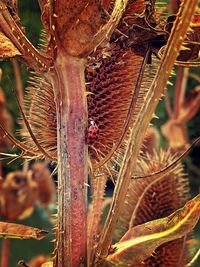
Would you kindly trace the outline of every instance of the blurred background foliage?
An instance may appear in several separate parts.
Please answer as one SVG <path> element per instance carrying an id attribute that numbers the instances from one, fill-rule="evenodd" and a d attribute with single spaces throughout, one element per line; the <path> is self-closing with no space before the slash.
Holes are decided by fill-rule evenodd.
<path id="1" fill-rule="evenodd" d="M 27 219 L 22 221 L 18 221 L 19 223 L 45 229 L 51 233 L 42 241 L 22 240 L 11 240 L 11 252 L 9 264 L 10 267 L 17 266 L 17 262 L 22 259 L 28 262 L 35 256 L 40 254 L 49 255 L 53 250 L 53 246 L 52 241 L 53 237 L 52 228 L 52 224 L 49 222 L 48 211 L 38 205 L 35 209 L 34 213 Z M 30 0 L 26 1 L 19 1 L 19 13 L 22 24 L 25 28 L 27 36 L 32 43 L 37 46 L 39 42 L 42 26 L 40 18 L 40 11 L 39 6 L 36 0 Z M 11 62 L 0 61 L 0 67 L 3 71 L 1 86 L 5 92 L 7 103 L 6 101 L 7 108 L 13 119 L 14 124 L 13 128 L 17 137 L 21 137 L 16 133 L 19 129 L 18 117 L 19 119 L 19 112 L 15 98 L 12 89 L 15 85 L 13 69 Z M 200 150 L 198 146 L 192 150 L 189 156 L 185 157 L 184 162 L 185 169 L 188 174 L 191 186 L 191 194 L 195 195 L 199 192 L 200 184 Z M 162 100 L 157 109 L 156 114 L 160 119 L 153 119 L 153 124 L 159 131 L 161 135 L 161 145 L 163 148 L 167 147 L 167 141 L 162 134 L 160 130 L 161 126 L 168 120 L 164 100 Z M 190 140 L 191 141 L 198 137 L 200 132 L 200 112 L 198 112 L 192 120 L 188 124 L 188 129 Z M 7 160 L 3 161 L 3 176 L 5 176 L 8 172 L 21 169 L 22 167 L 22 160 L 20 159 L 11 163 Z M 26 88 L 29 75 L 29 72 L 23 63 L 19 64 L 24 88 Z M 197 85 L 197 81 L 191 78 L 189 78 L 187 85 L 187 93 Z M 170 99 L 173 100 L 174 86 L 169 85 L 168 88 Z M 196 238 L 200 239 L 200 232 L 197 227 L 195 231 Z M 200 75 L 200 70 L 196 69 L 193 69 L 189 71 Z M 12 153 L 16 151 L 15 147 Z M 172 82 L 176 79 L 173 77 Z M 110 186 L 110 190 L 112 190 L 112 186 Z M 198 264 L 194 266 L 199 266 Z"/>

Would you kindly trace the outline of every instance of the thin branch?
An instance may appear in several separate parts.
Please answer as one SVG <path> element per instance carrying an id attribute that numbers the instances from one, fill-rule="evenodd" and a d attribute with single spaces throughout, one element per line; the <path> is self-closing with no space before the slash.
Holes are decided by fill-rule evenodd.
<path id="1" fill-rule="evenodd" d="M 50 58 L 45 54 L 38 51 L 31 43 L 26 37 L 11 15 L 10 14 L 6 6 L 2 0 L 0 0 L 0 27 L 1 29 L 4 33 L 13 43 L 20 52 L 27 63 L 36 70 L 45 71 L 51 66 L 51 63 L 52 59 Z"/>
<path id="2" fill-rule="evenodd" d="M 180 108 L 180 103 L 182 103 L 185 95 L 185 89 L 182 85 L 183 78 L 184 74 L 184 69 L 182 67 L 178 67 L 177 70 L 176 80 L 175 87 L 174 104 L 174 117 L 177 118 L 179 114 Z"/>
<path id="3" fill-rule="evenodd" d="M 149 174 L 141 176 L 133 176 L 133 179 L 142 179 L 150 177 L 154 177 L 154 178 L 160 175 L 161 174 L 165 175 L 170 173 L 177 164 L 189 153 L 190 153 L 190 152 L 194 147 L 200 143 L 200 137 L 198 137 L 189 147 L 171 163 L 167 166 L 156 172 Z"/>
<path id="4" fill-rule="evenodd" d="M 165 99 L 165 104 L 166 108 L 169 118 L 172 118 L 173 114 L 173 113 L 170 101 L 169 95 L 167 89 L 167 87 L 164 91 L 165 96 L 164 101 Z"/>
<path id="5" fill-rule="evenodd" d="M 174 105 L 174 114 L 173 114 L 175 119 L 179 117 L 181 110 L 181 109 L 183 105 L 185 100 L 185 96 L 187 81 L 188 79 L 189 69 L 178 66 L 177 71 L 176 81 L 175 88 Z"/>
<path id="6" fill-rule="evenodd" d="M 8 139 L 17 147 L 21 150 L 26 154 L 31 154 L 36 157 L 38 158 L 42 158 L 43 156 L 43 154 L 39 154 L 37 150 L 31 147 L 26 145 L 23 143 L 19 141 L 11 134 L 0 124 L 0 128 Z"/>
<path id="7" fill-rule="evenodd" d="M 21 108 L 20 102 L 17 95 L 15 93 L 15 95 L 19 109 L 21 113 L 23 120 L 30 135 L 33 141 L 37 147 L 40 152 L 45 156 L 51 160 L 55 160 L 57 158 L 54 158 L 41 146 L 33 132 L 29 123 L 24 112 L 22 106 Z"/>
<path id="8" fill-rule="evenodd" d="M 19 100 L 21 106 L 24 111 L 24 93 L 22 81 L 21 75 L 20 71 L 19 66 L 16 59 L 11 59 L 12 64 L 13 66 L 15 78 L 16 83 L 16 87 Z"/>

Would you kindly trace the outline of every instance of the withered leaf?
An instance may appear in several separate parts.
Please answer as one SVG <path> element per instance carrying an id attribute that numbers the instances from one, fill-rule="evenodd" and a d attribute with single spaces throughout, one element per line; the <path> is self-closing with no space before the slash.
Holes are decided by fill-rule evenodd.
<path id="1" fill-rule="evenodd" d="M 23 239 L 35 239 L 40 240 L 44 238 L 46 236 L 47 232 L 46 230 L 40 230 L 40 229 L 22 225 L 18 224 L 2 222 L 0 222 L 0 237 L 6 238 Z"/>
<path id="2" fill-rule="evenodd" d="M 49 262 L 49 258 L 47 256 L 43 255 L 39 255 L 35 256 L 34 258 L 32 258 L 30 262 L 28 262 L 27 266 L 34 267 L 40 267 L 44 264 Z M 23 267 L 23 265 L 21 266 Z"/>
<path id="3" fill-rule="evenodd" d="M 184 236 L 190 232 L 194 227 L 199 219 L 200 213 L 200 194 L 188 202 L 183 208 L 179 209 L 167 217 L 156 220 L 134 227 L 127 232 L 118 243 L 113 246 L 113 250 L 114 252 L 107 256 L 107 261 L 111 262 L 120 266 L 125 266 L 129 264 L 135 264 L 135 266 L 143 261 L 151 255 L 156 248 L 165 243 L 172 240 L 180 238 Z"/>
<path id="4" fill-rule="evenodd" d="M 0 33 L 0 58 L 4 58 L 4 59 L 16 56 L 21 55 L 21 53 L 19 51 L 7 37 L 1 32 Z"/>

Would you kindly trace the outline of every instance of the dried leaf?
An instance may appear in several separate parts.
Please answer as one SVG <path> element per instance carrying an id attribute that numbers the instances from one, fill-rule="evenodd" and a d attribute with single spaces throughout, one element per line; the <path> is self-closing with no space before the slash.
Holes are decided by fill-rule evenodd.
<path id="1" fill-rule="evenodd" d="M 156 248 L 163 244 L 172 240 L 180 238 L 188 234 L 194 227 L 198 221 L 200 214 L 200 194 L 194 198 L 186 203 L 184 207 L 176 211 L 167 217 L 142 224 L 135 227 L 129 230 L 120 241 L 113 246 L 113 253 L 107 256 L 107 261 L 111 262 L 120 266 L 125 266 L 129 264 L 139 264 L 151 255 Z"/>
<path id="2" fill-rule="evenodd" d="M 48 262 L 49 261 L 49 257 L 48 259 L 47 257 L 43 255 L 41 255 L 34 257 L 28 264 L 28 266 L 33 267 L 41 267 L 42 265 L 43 264 Z"/>
<path id="3" fill-rule="evenodd" d="M 21 55 L 21 53 L 19 51 L 7 37 L 1 32 L 0 33 L 0 57 L 6 59 L 4 58 L 8 58 L 16 56 Z"/>
<path id="4" fill-rule="evenodd" d="M 18 224 L 10 223 L 0 222 L 0 237 L 6 238 L 25 239 L 35 239 L 40 240 L 44 238 L 48 232 L 45 230 L 40 230 L 40 229 L 22 225 Z"/>

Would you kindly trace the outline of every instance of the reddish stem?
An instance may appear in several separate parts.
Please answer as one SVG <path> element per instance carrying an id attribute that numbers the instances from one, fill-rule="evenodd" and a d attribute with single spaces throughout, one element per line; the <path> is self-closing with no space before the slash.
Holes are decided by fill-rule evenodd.
<path id="1" fill-rule="evenodd" d="M 87 148 L 85 144 L 85 130 L 87 126 L 87 111 L 84 76 L 84 61 L 81 59 L 63 56 L 58 57 L 55 66 L 56 74 L 53 78 L 56 105 L 57 109 L 57 137 L 58 159 L 58 244 L 57 257 L 56 261 L 58 266 L 67 267 L 78 267 L 87 265 L 86 256 L 87 224 L 86 226 L 87 210 L 87 192 L 86 188 L 87 174 Z"/>
<path id="2" fill-rule="evenodd" d="M 1 257 L 1 267 L 8 267 L 9 265 L 8 266 L 9 262 L 10 248 L 10 240 L 8 239 L 3 239 L 2 242 Z"/>
<path id="3" fill-rule="evenodd" d="M 96 177 L 94 177 L 93 190 L 93 201 L 91 209 L 89 213 L 88 220 L 88 245 L 87 243 L 88 251 L 88 266 L 92 267 L 97 245 L 98 240 L 101 228 L 103 213 L 104 196 L 106 184 L 106 176 L 103 174 Z"/>
<path id="4" fill-rule="evenodd" d="M 183 67 L 178 67 L 177 70 L 176 82 L 175 87 L 174 108 L 174 117 L 177 118 L 178 118 L 180 111 L 185 99 L 185 95 L 186 87 L 188 76 L 188 69 L 184 69 Z"/>
<path id="5" fill-rule="evenodd" d="M 165 95 L 165 99 L 164 97 L 165 101 L 165 104 L 166 108 L 169 118 L 172 118 L 173 116 L 172 108 L 171 105 L 170 100 L 167 89 L 166 88 L 164 93 Z"/>
<path id="6" fill-rule="evenodd" d="M 20 104 L 24 111 L 24 93 L 22 81 L 21 75 L 20 71 L 19 66 L 16 59 L 12 59 L 11 62 L 12 62 L 15 78 L 16 88 Z"/>

